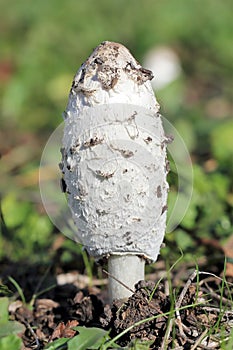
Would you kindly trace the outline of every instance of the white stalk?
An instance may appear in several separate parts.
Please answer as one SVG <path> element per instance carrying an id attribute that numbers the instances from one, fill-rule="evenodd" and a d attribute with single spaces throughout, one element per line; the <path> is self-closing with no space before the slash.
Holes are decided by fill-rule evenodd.
<path id="1" fill-rule="evenodd" d="M 144 279 L 145 260 L 142 258 L 135 255 L 111 255 L 108 261 L 108 271 L 110 276 L 109 279 L 109 298 L 111 302 L 115 300 L 120 300 L 124 301 L 126 299 L 131 295 L 134 290 L 134 287 L 137 282 Z"/>
<path id="2" fill-rule="evenodd" d="M 151 86 L 152 73 L 141 66 L 124 46 L 110 42 L 103 42 L 93 52 L 77 73 L 73 82 L 65 115 L 65 124 L 62 154 L 62 171 L 68 197 L 68 203 L 78 230 L 75 238 L 84 245 L 85 249 L 98 260 L 104 257 L 109 259 L 109 273 L 115 278 L 110 278 L 110 300 L 127 298 L 131 292 L 116 280 L 119 280 L 133 291 L 135 283 L 144 278 L 144 269 L 145 259 L 156 261 L 165 232 L 166 220 L 166 207 L 168 186 L 166 180 L 166 141 L 159 113 L 159 107 Z"/>

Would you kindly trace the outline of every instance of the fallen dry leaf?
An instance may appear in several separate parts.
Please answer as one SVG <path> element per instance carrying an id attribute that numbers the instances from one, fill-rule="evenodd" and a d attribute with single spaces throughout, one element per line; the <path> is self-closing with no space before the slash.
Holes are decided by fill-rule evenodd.
<path id="1" fill-rule="evenodd" d="M 79 322 L 75 320 L 70 320 L 72 321 L 68 321 L 65 325 L 64 322 L 60 322 L 53 332 L 50 340 L 52 341 L 53 340 L 59 338 L 66 337 L 64 338 L 69 338 L 73 337 L 76 333 L 76 331 L 71 328 L 78 326 Z"/>

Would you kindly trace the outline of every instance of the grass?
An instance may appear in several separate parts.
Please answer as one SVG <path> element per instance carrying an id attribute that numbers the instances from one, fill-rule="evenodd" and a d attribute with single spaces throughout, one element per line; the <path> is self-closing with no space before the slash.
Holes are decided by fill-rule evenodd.
<path id="1" fill-rule="evenodd" d="M 13 279 L 10 275 L 8 278 L 11 283 L 13 284 L 17 291 L 20 297 L 20 298 L 24 304 L 26 304 L 26 300 L 22 289 L 15 279 Z"/>
<path id="2" fill-rule="evenodd" d="M 179 269 L 182 264 L 182 254 L 180 259 L 165 271 L 164 277 L 159 279 L 159 282 L 147 298 L 149 304 L 156 300 L 156 291 L 159 285 L 169 284 L 169 290 L 170 310 L 163 312 L 157 312 L 153 316 L 142 319 L 134 323 L 119 333 L 112 337 L 110 332 L 101 328 L 89 327 L 73 327 L 79 333 L 71 338 L 66 338 L 62 337 L 48 344 L 45 348 L 49 350 L 76 349 L 85 349 L 86 344 L 88 338 L 88 346 L 92 349 L 99 349 L 103 350 L 120 348 L 129 349 L 150 349 L 152 345 L 153 341 L 136 339 L 126 346 L 120 345 L 123 339 L 130 339 L 130 334 L 134 334 L 134 329 L 142 327 L 151 323 L 156 327 L 156 319 L 165 319 L 165 331 L 160 346 L 164 349 L 177 349 L 186 344 L 191 350 L 205 348 L 230 350 L 232 345 L 233 320 L 232 301 L 232 284 L 228 282 L 224 273 L 221 278 L 212 273 L 199 270 L 198 265 L 183 283 L 182 287 L 174 286 L 174 275 Z M 27 303 L 22 289 L 15 279 L 9 276 L 9 280 L 15 288 L 17 293 L 21 300 L 24 307 L 31 309 L 36 304 Z M 6 308 L 6 302 L 11 303 L 15 296 L 0 298 L 0 310 Z M 3 334 L 0 338 L 0 343 L 5 338 L 10 350 L 16 350 L 9 345 L 10 334 Z M 29 323 L 25 325 L 29 332 L 32 332 L 39 345 L 40 341 L 32 327 Z M 192 316 L 195 321 L 195 325 L 189 322 L 188 317 Z M 9 316 L 4 318 L 4 323 L 8 325 L 9 320 Z M 34 300 L 39 297 L 40 291 L 33 296 Z M 47 288 L 40 293 L 45 293 L 51 288 Z M 215 284 L 215 289 L 208 284 Z M 20 327 L 20 323 L 15 321 L 18 327 Z M 195 288 L 194 292 L 191 291 Z"/>

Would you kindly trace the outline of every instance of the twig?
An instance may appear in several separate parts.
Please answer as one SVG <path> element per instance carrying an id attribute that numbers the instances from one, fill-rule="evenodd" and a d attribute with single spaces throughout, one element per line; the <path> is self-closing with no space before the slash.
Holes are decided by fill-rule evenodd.
<path id="1" fill-rule="evenodd" d="M 36 344 L 36 349 L 39 350 L 41 347 L 39 340 L 39 339 L 29 323 L 28 322 L 24 320 L 24 322 L 26 326 L 32 335 L 35 340 Z"/>
<path id="2" fill-rule="evenodd" d="M 183 300 L 192 282 L 195 278 L 197 275 L 198 270 L 195 270 L 188 279 L 176 303 L 175 304 L 175 309 L 177 321 L 177 323 L 180 333 L 182 337 L 182 338 L 186 339 L 187 338 L 183 330 L 184 325 L 182 323 L 180 314 L 179 309 L 181 306 Z"/>
<path id="3" fill-rule="evenodd" d="M 179 311 L 179 309 L 182 303 L 184 297 L 187 292 L 188 289 L 194 279 L 197 275 L 197 270 L 195 270 L 188 279 L 178 299 L 178 300 L 175 304 L 175 310 L 176 316 L 177 318 L 176 323 L 179 329 L 181 337 L 185 339 L 187 339 L 187 338 L 183 330 L 184 325 L 182 323 Z M 161 349 L 166 349 L 170 335 L 171 332 L 175 321 L 175 318 L 171 318 L 168 323 L 167 330 L 162 342 Z"/>
<path id="4" fill-rule="evenodd" d="M 188 340 L 186 334 L 185 334 L 183 329 L 185 329 L 188 334 L 190 334 L 190 329 L 182 323 L 181 318 L 177 318 L 175 321 L 176 325 L 178 326 L 181 337 L 187 341 L 191 343 L 192 343 L 194 342 L 189 339 Z"/>
<path id="5" fill-rule="evenodd" d="M 205 329 L 205 330 L 196 341 L 190 349 L 191 350 L 195 350 L 197 347 L 202 341 L 205 337 L 208 332 L 208 329 Z"/>
<path id="6" fill-rule="evenodd" d="M 204 275 L 208 275 L 214 277 L 219 280 L 221 281 L 225 280 L 224 279 L 214 274 L 209 272 L 199 271 L 199 275 L 203 274 Z M 227 284 L 233 286 L 233 283 L 226 281 Z"/>
<path id="7" fill-rule="evenodd" d="M 103 272 L 109 276 L 107 277 L 110 277 L 116 281 L 131 292 L 132 293 L 134 293 L 134 290 L 133 290 L 121 281 L 114 276 L 104 269 L 103 268 Z"/>
<path id="8" fill-rule="evenodd" d="M 210 296 L 219 301 L 221 300 L 222 303 L 229 306 L 232 306 L 232 302 L 228 299 L 224 297 L 219 295 L 215 292 L 214 293 L 213 289 L 206 283 L 205 282 L 206 288 L 203 288 L 203 291 L 205 291 L 210 294 Z"/>
<path id="9" fill-rule="evenodd" d="M 203 306 L 203 310 L 210 312 L 215 312 L 222 313 L 226 314 L 233 315 L 233 311 L 229 310 L 219 309 L 221 308 L 213 307 Z"/>
<path id="10" fill-rule="evenodd" d="M 176 313 L 177 317 L 180 317 L 179 310 L 178 310 L 180 307 L 184 298 L 185 294 L 187 293 L 188 289 L 193 281 L 197 275 L 197 270 L 195 270 L 188 279 L 184 287 L 183 288 L 182 292 L 181 292 L 177 302 L 175 303 Z"/>
<path id="11" fill-rule="evenodd" d="M 202 285 L 207 283 L 210 282 L 216 282 L 216 277 L 214 276 L 211 276 L 207 277 L 205 279 L 201 280 L 200 279 L 199 286 L 203 286 Z"/>

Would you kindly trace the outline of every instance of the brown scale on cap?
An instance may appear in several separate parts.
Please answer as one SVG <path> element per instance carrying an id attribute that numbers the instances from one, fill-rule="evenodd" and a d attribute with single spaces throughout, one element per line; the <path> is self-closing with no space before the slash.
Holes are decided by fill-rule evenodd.
<path id="1" fill-rule="evenodd" d="M 118 82 L 118 80 L 121 80 L 121 72 L 123 69 L 127 76 L 139 84 L 142 84 L 149 80 L 153 79 L 153 75 L 151 71 L 144 68 L 136 61 L 127 48 L 120 44 L 114 42 L 104 41 L 97 47 L 81 67 L 81 73 L 78 81 L 75 79 L 71 88 L 77 91 L 78 90 L 86 96 L 90 95 L 95 92 L 95 89 L 91 90 L 84 89 L 85 84 L 85 80 L 93 76 L 93 72 L 96 71 L 97 80 L 101 83 L 103 89 L 108 90 L 113 89 Z"/>

